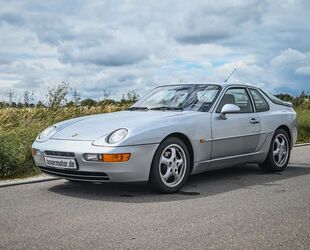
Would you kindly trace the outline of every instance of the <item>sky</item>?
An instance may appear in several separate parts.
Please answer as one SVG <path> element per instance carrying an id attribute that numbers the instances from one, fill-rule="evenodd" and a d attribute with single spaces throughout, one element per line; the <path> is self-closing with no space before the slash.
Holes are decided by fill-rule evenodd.
<path id="1" fill-rule="evenodd" d="M 109 92 L 112 98 L 120 98 L 122 94 L 133 90 L 141 96 L 156 86 L 181 82 L 200 83 L 222 83 L 233 70 L 238 69 L 230 79 L 230 83 L 251 84 L 265 88 L 273 93 L 283 92 L 297 95 L 303 90 L 310 92 L 310 0 L 233 0 L 214 1 L 204 0 L 153 0 L 145 1 L 115 0 L 106 1 L 102 0 L 83 1 L 79 0 L 54 1 L 30 0 L 26 1 L 0 0 L 0 101 L 8 99 L 8 90 L 14 91 L 14 101 L 21 101 L 25 90 L 34 93 L 33 100 L 44 100 L 48 90 L 64 81 L 70 83 L 71 88 L 76 90 L 82 98 L 102 99 L 105 91 Z"/>

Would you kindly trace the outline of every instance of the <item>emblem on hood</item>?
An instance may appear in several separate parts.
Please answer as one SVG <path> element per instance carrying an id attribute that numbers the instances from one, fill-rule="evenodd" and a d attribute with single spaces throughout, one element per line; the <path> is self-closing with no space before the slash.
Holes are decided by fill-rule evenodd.
<path id="1" fill-rule="evenodd" d="M 78 136 L 78 134 L 73 134 L 72 137 L 74 137 Z"/>

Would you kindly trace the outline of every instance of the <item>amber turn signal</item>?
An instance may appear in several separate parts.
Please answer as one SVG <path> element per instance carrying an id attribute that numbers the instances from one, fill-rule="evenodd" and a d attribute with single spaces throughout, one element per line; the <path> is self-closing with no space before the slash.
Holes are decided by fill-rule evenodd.
<path id="1" fill-rule="evenodd" d="M 130 153 L 124 153 L 122 154 L 103 154 L 102 157 L 102 161 L 105 162 L 125 162 L 129 160 L 131 155 Z"/>
<path id="2" fill-rule="evenodd" d="M 36 149 L 32 148 L 32 156 L 41 156 L 42 154 L 40 153 L 42 152 Z"/>
<path id="3" fill-rule="evenodd" d="M 32 148 L 32 156 L 35 156 L 36 154 L 36 150 Z"/>

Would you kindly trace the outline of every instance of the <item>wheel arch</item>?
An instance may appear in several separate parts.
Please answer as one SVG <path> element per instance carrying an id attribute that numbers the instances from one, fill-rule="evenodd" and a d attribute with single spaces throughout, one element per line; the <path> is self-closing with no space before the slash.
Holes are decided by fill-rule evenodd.
<path id="1" fill-rule="evenodd" d="M 282 129 L 287 132 L 288 136 L 289 136 L 289 140 L 290 148 L 292 148 L 292 141 L 293 141 L 290 129 L 289 128 L 287 125 L 282 125 L 280 126 L 275 130 Z"/>
<path id="2" fill-rule="evenodd" d="M 190 158 L 190 173 L 192 172 L 194 164 L 194 152 L 192 144 L 189 138 L 184 134 L 179 132 L 175 132 L 168 135 L 161 141 L 163 141 L 168 138 L 171 137 L 176 137 L 183 141 L 187 148 L 189 152 Z"/>

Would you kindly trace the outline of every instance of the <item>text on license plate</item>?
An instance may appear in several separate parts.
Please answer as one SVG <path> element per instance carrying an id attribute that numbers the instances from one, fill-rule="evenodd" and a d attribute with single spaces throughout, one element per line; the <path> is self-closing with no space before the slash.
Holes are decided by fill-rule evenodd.
<path id="1" fill-rule="evenodd" d="M 76 162 L 74 158 L 70 158 L 66 159 L 65 158 L 61 158 L 45 157 L 45 161 L 47 166 L 58 168 L 74 169 L 78 169 L 77 168 Z"/>

